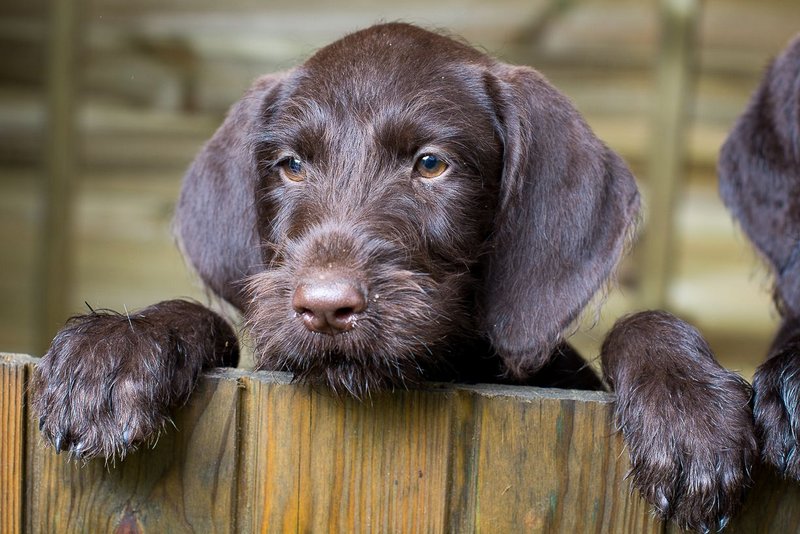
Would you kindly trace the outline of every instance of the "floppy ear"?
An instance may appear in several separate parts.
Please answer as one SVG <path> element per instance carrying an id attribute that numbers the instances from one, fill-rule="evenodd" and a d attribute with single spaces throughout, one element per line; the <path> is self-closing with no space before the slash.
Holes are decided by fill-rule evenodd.
<path id="1" fill-rule="evenodd" d="M 522 376 L 538 369 L 547 362 L 561 335 L 612 273 L 623 251 L 625 241 L 636 219 L 639 203 L 638 191 L 633 177 L 624 162 L 597 138 L 568 100 L 533 69 L 501 65 L 495 73 L 493 93 L 504 138 L 504 166 L 499 203 L 488 266 L 484 314 L 485 328 L 493 345 L 511 373 Z"/>
<path id="2" fill-rule="evenodd" d="M 181 250 L 207 286 L 220 296 L 241 310 L 243 304 L 242 293 L 242 279 L 256 272 L 263 263 L 259 243 L 255 202 L 258 174 L 257 164 L 252 149 L 252 141 L 259 128 L 263 128 L 263 111 L 276 96 L 283 74 L 265 76 L 257 80 L 240 101 L 232 106 L 224 122 L 195 158 L 184 178 L 175 216 L 174 226 Z"/>
<path id="3" fill-rule="evenodd" d="M 759 251 L 770 263 L 775 273 L 775 300 L 782 312 L 800 316 L 800 37 L 796 37 L 789 46 L 768 68 L 746 111 L 738 120 L 722 148 L 718 165 L 720 193 L 725 203 Z"/>

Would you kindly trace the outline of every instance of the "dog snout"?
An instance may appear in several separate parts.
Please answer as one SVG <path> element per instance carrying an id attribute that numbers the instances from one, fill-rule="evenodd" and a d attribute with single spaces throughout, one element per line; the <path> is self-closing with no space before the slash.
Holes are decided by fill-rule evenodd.
<path id="1" fill-rule="evenodd" d="M 367 297 L 361 285 L 351 276 L 335 270 L 324 270 L 313 272 L 306 275 L 297 286 L 293 294 L 292 304 L 295 311 L 302 320 L 305 327 L 312 331 L 331 335 L 335 335 L 350 330 L 354 327 L 359 314 L 363 313 L 367 307 Z"/>

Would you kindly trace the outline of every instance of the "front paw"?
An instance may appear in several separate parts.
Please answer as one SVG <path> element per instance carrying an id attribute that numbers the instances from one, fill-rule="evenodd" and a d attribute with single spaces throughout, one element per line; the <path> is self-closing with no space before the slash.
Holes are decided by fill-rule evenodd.
<path id="1" fill-rule="evenodd" d="M 121 458 L 141 444 L 155 439 L 168 420 L 169 409 L 182 399 L 176 398 L 176 392 L 190 391 L 193 384 L 175 384 L 194 381 L 200 369 L 187 369 L 180 341 L 161 325 L 149 321 L 141 316 L 126 316 L 113 313 L 93 313 L 74 318 L 56 336 L 49 350 L 39 363 L 34 379 L 34 408 L 38 414 L 41 433 L 57 452 L 68 451 L 75 456 L 84 459 L 100 456 L 108 459 Z"/>
<path id="2" fill-rule="evenodd" d="M 721 371 L 713 380 L 705 383 L 687 377 L 686 382 L 654 382 L 643 384 L 619 397 L 616 414 L 617 420 L 630 453 L 632 465 L 630 475 L 634 484 L 662 518 L 674 520 L 681 528 L 703 532 L 721 531 L 739 507 L 745 491 L 750 484 L 750 471 L 757 454 L 757 449 L 749 406 L 750 387 L 736 375 Z"/>
<path id="3" fill-rule="evenodd" d="M 800 481 L 800 347 L 793 343 L 776 354 L 760 366 L 755 373 L 753 386 L 755 391 L 754 410 L 756 432 L 761 446 L 762 461 L 775 467 L 781 474 Z"/>

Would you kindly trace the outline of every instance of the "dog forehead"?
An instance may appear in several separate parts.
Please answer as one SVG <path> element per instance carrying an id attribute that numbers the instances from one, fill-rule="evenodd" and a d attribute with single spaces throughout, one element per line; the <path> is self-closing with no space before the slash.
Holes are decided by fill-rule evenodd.
<path id="1" fill-rule="evenodd" d="M 365 63 L 377 65 L 404 59 L 406 63 L 433 62 L 439 61 L 446 62 L 462 61 L 485 63 L 492 61 L 487 55 L 456 39 L 404 23 L 391 23 L 373 26 L 347 35 L 319 50 L 305 63 L 310 67 L 321 65 L 325 67 L 341 68 L 351 64 Z"/>
<path id="2" fill-rule="evenodd" d="M 469 91 L 468 81 L 484 67 L 494 62 L 491 58 L 469 46 L 454 39 L 403 23 L 390 23 L 371 27 L 346 36 L 321 49 L 302 66 L 306 83 L 301 83 L 302 92 L 318 100 L 327 96 L 340 100 L 366 101 L 371 96 L 382 98 L 391 93 L 400 99 L 404 96 L 412 97 L 419 92 L 439 89 L 449 93 Z"/>
<path id="3" fill-rule="evenodd" d="M 285 92 L 269 106 L 270 136 L 276 139 L 276 145 L 289 146 L 307 158 L 331 162 L 338 157 L 344 158 L 353 153 L 368 153 L 375 148 L 392 155 L 413 153 L 424 145 L 434 145 L 446 151 L 470 152 L 463 157 L 483 157 L 496 150 L 496 103 L 488 90 L 487 75 L 496 61 L 458 41 L 405 24 L 389 24 L 370 28 L 345 37 L 320 50 L 305 63 L 294 70 L 285 84 Z"/>

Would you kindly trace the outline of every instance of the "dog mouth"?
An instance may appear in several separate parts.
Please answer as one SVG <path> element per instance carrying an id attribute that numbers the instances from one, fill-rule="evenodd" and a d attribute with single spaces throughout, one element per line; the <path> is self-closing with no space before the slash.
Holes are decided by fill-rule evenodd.
<path id="1" fill-rule="evenodd" d="M 290 371 L 297 381 L 325 387 L 335 393 L 363 398 L 378 390 L 405 389 L 424 380 L 428 371 L 437 367 L 438 356 L 453 333 L 458 329 L 452 318 L 458 317 L 453 293 L 443 293 L 442 288 L 453 290 L 437 283 L 428 276 L 400 270 L 388 271 L 381 277 L 372 273 L 368 304 L 335 328 L 329 324 L 337 319 L 325 318 L 326 326 L 315 323 L 294 298 L 297 285 L 289 274 L 278 269 L 271 269 L 254 276 L 247 283 L 250 296 L 246 319 L 252 339 L 257 369 Z"/>
<path id="2" fill-rule="evenodd" d="M 288 369 L 293 373 L 295 381 L 313 386 L 320 386 L 338 396 L 343 395 L 361 399 L 368 398 L 373 392 L 386 390 L 406 389 L 423 381 L 423 370 L 415 365 L 412 359 L 397 359 L 379 364 L 372 358 L 357 359 L 348 354 L 336 351 L 325 353 L 317 354 L 312 357 L 304 356 L 295 361 L 295 366 Z"/>
<path id="3" fill-rule="evenodd" d="M 257 369 L 278 369 L 293 373 L 295 381 L 325 388 L 338 395 L 342 394 L 362 399 L 379 390 L 405 389 L 422 381 L 427 367 L 434 361 L 439 343 L 421 337 L 421 333 L 409 335 L 407 331 L 400 332 L 372 317 L 363 317 L 347 330 L 333 333 L 325 333 L 308 330 L 300 317 L 295 316 L 266 336 L 263 328 L 251 327 L 251 331 L 256 332 L 255 351 Z"/>

